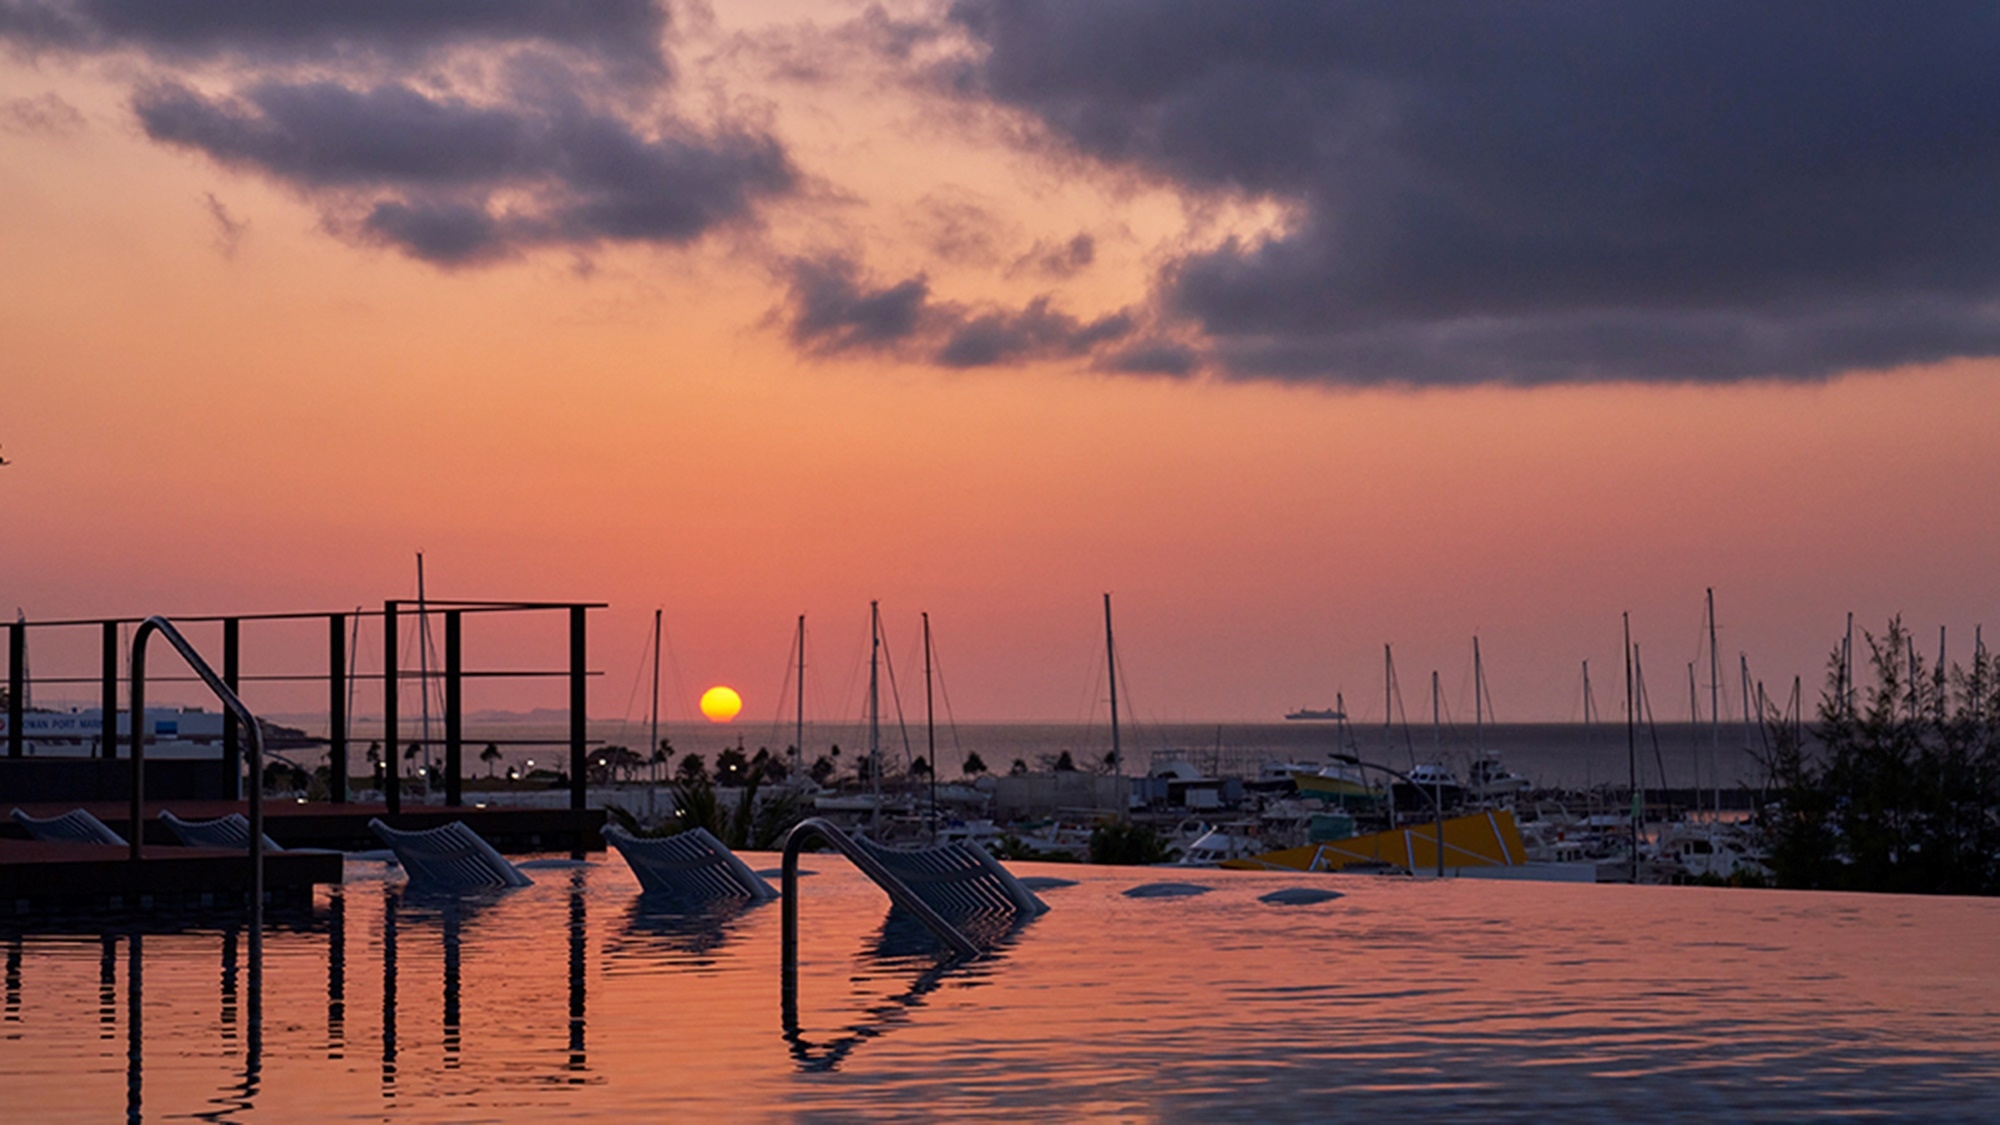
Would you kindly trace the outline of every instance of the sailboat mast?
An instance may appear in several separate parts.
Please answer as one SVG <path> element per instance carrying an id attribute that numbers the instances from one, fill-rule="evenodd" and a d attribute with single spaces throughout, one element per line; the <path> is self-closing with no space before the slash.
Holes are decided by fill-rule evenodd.
<path id="1" fill-rule="evenodd" d="M 1475 633 L 1473 641 L 1475 713 L 1475 743 L 1476 763 L 1483 763 L 1485 758 L 1483 742 L 1483 700 L 1484 692 L 1482 664 L 1478 637 Z M 1474 769 L 1478 771 L 1479 797 L 1483 803 L 1487 797 L 1487 780 L 1489 768 L 1483 764 L 1475 764 Z"/>
<path id="2" fill-rule="evenodd" d="M 1633 655 L 1628 611 L 1621 616 L 1623 621 L 1626 693 L 1626 710 L 1628 745 L 1628 782 L 1631 798 L 1630 821 L 1630 865 L 1632 882 L 1637 885 L 1639 873 L 1640 824 L 1643 798 L 1638 787 L 1636 733 L 1637 710 Z"/>
<path id="3" fill-rule="evenodd" d="M 797 671 L 795 717 L 795 731 L 793 773 L 797 773 L 803 764 L 804 747 L 803 742 L 803 718 L 805 662 L 805 614 L 800 614 L 798 618 L 797 637 Z"/>
<path id="4" fill-rule="evenodd" d="M 1392 646 L 1386 642 L 1384 646 L 1385 662 L 1385 755 L 1390 754 L 1393 748 L 1396 684 L 1393 662 Z M 1415 768 L 1414 748 L 1405 716 L 1404 730 L 1407 755 L 1411 769 Z"/>
<path id="5" fill-rule="evenodd" d="M 1123 777 L 1123 760 L 1120 733 L 1116 677 L 1117 665 L 1112 619 L 1110 594 L 1106 592 L 1103 596 L 1107 658 L 1107 670 L 1110 694 L 1112 753 L 1118 776 Z"/>
<path id="6" fill-rule="evenodd" d="M 1699 743 L 1699 718 L 1696 662 L 1690 661 L 1687 666 L 1690 697 L 1690 716 L 1693 733 L 1691 737 L 1691 761 L 1693 768 L 1693 811 L 1697 816 L 1703 807 L 1700 794 Z"/>
<path id="7" fill-rule="evenodd" d="M 652 681 L 650 737 L 648 757 L 658 752 L 661 747 L 659 732 L 659 708 L 660 662 L 663 621 L 663 610 L 656 607 L 652 643 Z"/>
<path id="8" fill-rule="evenodd" d="M 423 775 L 426 795 L 430 791 L 431 759 L 430 704 L 429 641 L 423 554 L 420 550 L 416 553 L 419 614 L 420 712 L 421 716 Z"/>
<path id="9" fill-rule="evenodd" d="M 871 648 L 869 672 L 869 755 L 871 786 L 875 799 L 871 817 L 871 827 L 880 819 L 880 744 L 879 670 L 880 636 L 879 603 L 871 600 Z"/>
<path id="10" fill-rule="evenodd" d="M 1592 775 L 1592 762 L 1594 749 L 1592 735 L 1592 692 L 1589 675 L 1588 659 L 1582 661 L 1584 745 L 1584 757 L 1586 772 L 1586 793 L 1590 792 L 1594 787 Z"/>
<path id="11" fill-rule="evenodd" d="M 1713 591 L 1711 586 L 1707 591 L 1708 634 L 1711 671 L 1711 729 L 1712 733 L 1711 784 L 1714 790 L 1714 811 L 1719 822 L 1721 811 L 1720 746 L 1719 667 L 1717 629 Z M 1697 786 L 1696 798 L 1699 805 L 1699 791 Z"/>
<path id="12" fill-rule="evenodd" d="M 1438 764 L 1442 766 L 1441 739 L 1441 716 L 1440 679 L 1438 671 L 1434 670 L 1431 676 L 1433 711 L 1433 755 Z"/>
<path id="13" fill-rule="evenodd" d="M 927 610 L 921 614 L 924 646 L 925 708 L 927 752 L 927 761 L 929 766 L 930 814 L 931 841 L 935 845 L 937 838 L 937 764 L 934 721 L 932 682 L 933 678 L 931 634 Z"/>

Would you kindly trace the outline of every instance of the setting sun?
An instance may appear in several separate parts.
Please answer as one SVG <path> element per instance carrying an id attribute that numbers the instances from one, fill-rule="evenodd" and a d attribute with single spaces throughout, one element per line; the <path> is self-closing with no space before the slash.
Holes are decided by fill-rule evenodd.
<path id="1" fill-rule="evenodd" d="M 726 686 L 716 686 L 707 690 L 700 699 L 699 708 L 703 715 L 713 722 L 726 723 L 734 719 L 743 707 L 740 695 L 734 690 Z"/>

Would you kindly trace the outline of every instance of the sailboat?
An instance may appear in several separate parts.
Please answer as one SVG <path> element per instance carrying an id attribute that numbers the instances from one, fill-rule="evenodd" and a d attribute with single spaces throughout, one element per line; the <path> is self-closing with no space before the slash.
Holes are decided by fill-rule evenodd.
<path id="1" fill-rule="evenodd" d="M 1524 791 L 1531 786 L 1527 777 L 1507 770 L 1502 764 L 1496 752 L 1490 751 L 1484 743 L 1484 726 L 1490 700 L 1490 694 L 1484 678 L 1479 641 L 1475 634 L 1473 641 L 1475 710 L 1475 754 L 1469 769 L 1467 785 L 1483 803 Z"/>
<path id="2" fill-rule="evenodd" d="M 854 793 L 824 793 L 814 798 L 814 809 L 825 812 L 868 813 L 870 829 L 878 827 L 884 798 L 881 790 L 882 764 L 880 740 L 881 726 L 879 679 L 882 641 L 879 602 L 870 601 L 870 646 L 868 700 L 868 743 L 867 770 L 870 782 L 869 791 Z"/>
<path id="3" fill-rule="evenodd" d="M 1433 711 L 1433 761 L 1415 763 L 1408 772 L 1408 781 L 1398 780 L 1391 785 L 1391 792 L 1397 806 L 1413 808 L 1427 804 L 1426 794 L 1440 807 L 1448 808 L 1462 801 L 1465 794 L 1465 787 L 1444 763 L 1441 741 L 1441 690 L 1438 673 L 1434 670 L 1431 676 Z"/>

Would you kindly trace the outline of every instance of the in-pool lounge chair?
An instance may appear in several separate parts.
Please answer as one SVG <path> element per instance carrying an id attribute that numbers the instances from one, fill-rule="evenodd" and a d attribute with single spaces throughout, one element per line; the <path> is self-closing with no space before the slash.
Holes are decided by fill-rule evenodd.
<path id="1" fill-rule="evenodd" d="M 378 818 L 369 820 L 369 827 L 394 853 L 408 875 L 410 888 L 421 890 L 462 890 L 483 887 L 521 887 L 533 882 L 461 820 L 436 828 L 412 831 L 393 829 Z"/>
<path id="2" fill-rule="evenodd" d="M 777 898 L 779 893 L 754 872 L 708 831 L 699 827 L 668 837 L 637 837 L 616 825 L 607 825 L 601 830 L 607 841 L 624 858 L 642 885 L 642 893 L 685 903 L 703 903 L 732 899 L 762 902 Z"/>
<path id="3" fill-rule="evenodd" d="M 20 825 L 36 840 L 128 846 L 127 841 L 85 809 L 78 808 L 55 817 L 41 818 L 32 816 L 15 807 L 11 812 L 11 818 Z"/>
<path id="4" fill-rule="evenodd" d="M 222 817 L 209 820 L 193 821 L 182 819 L 166 809 L 160 813 L 162 821 L 180 841 L 183 846 L 220 849 L 249 850 L 249 821 L 242 813 L 231 813 Z M 284 850 L 266 834 L 263 838 L 263 849 L 267 853 Z"/>
<path id="5" fill-rule="evenodd" d="M 887 847 L 857 836 L 853 842 L 878 861 L 929 906 L 947 919 L 962 920 L 981 916 L 996 917 L 1010 915 L 1021 920 L 1035 917 L 1048 910 L 1047 905 L 977 844 L 960 842 L 909 850 Z"/>

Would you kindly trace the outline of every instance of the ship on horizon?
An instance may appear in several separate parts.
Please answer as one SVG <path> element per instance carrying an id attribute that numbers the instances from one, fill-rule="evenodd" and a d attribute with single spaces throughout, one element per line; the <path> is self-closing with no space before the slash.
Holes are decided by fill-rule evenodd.
<path id="1" fill-rule="evenodd" d="M 1301 708 L 1287 713 L 1284 718 L 1289 721 L 1344 721 L 1347 717 L 1343 709 L 1335 708 L 1316 709 L 1312 708 Z"/>

